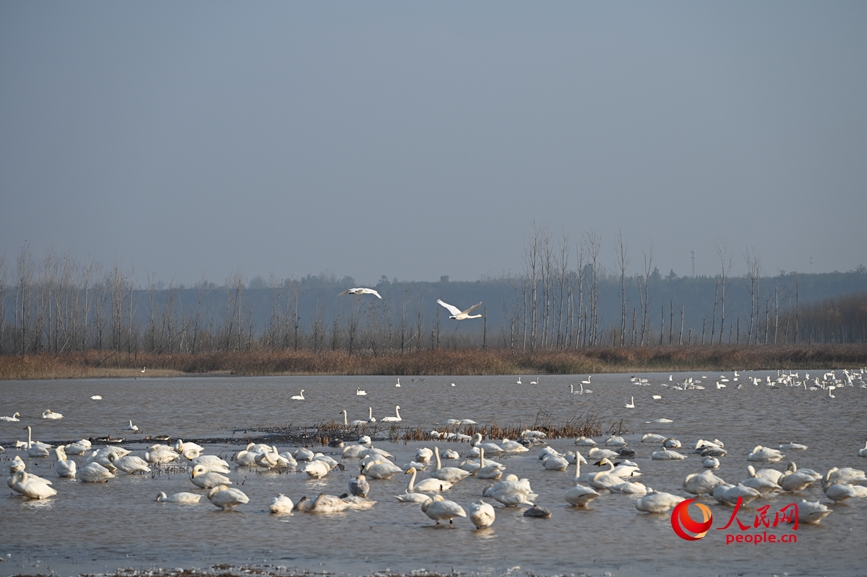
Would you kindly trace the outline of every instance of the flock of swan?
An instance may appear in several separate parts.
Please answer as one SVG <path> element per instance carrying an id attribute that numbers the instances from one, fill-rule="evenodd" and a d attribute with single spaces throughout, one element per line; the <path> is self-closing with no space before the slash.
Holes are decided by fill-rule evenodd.
<path id="1" fill-rule="evenodd" d="M 116 444 L 96 445 L 86 440 L 54 446 L 33 439 L 33 424 L 26 425 L 27 441 L 19 443 L 9 464 L 8 488 L 27 499 L 63 499 L 49 476 L 36 475 L 28 464 L 48 459 L 52 475 L 88 483 L 105 483 L 123 475 L 143 475 L 165 465 L 182 466 L 189 472 L 185 488 L 170 494 L 159 490 L 155 501 L 188 506 L 207 501 L 223 511 L 241 509 L 252 502 L 238 482 L 238 475 L 246 471 L 274 471 L 292 473 L 309 480 L 331 479 L 350 472 L 345 492 L 293 499 L 282 492 L 273 497 L 267 508 L 276 515 L 300 513 L 320 514 L 376 509 L 376 499 L 388 498 L 414 506 L 437 526 L 465 518 L 476 531 L 493 526 L 502 509 L 522 509 L 527 517 L 550 517 L 552 513 L 532 487 L 528 467 L 559 480 L 561 505 L 580 509 L 618 506 L 618 495 L 626 495 L 638 513 L 664 514 L 689 497 L 704 499 L 729 508 L 738 503 L 751 508 L 779 494 L 797 502 L 799 523 L 820 523 L 838 504 L 867 497 L 867 476 L 862 469 L 847 466 L 818 471 L 797 465 L 792 454 L 808 454 L 808 445 L 790 442 L 776 446 L 757 445 L 746 454 L 731 454 L 722 440 L 697 439 L 688 443 L 653 431 L 633 440 L 641 447 L 650 447 L 650 460 L 677 462 L 696 455 L 702 469 L 686 473 L 680 486 L 660 488 L 634 459 L 636 450 L 625 437 L 611 434 L 595 438 L 580 437 L 569 442 L 572 450 L 562 450 L 565 441 L 549 439 L 544 431 L 527 429 L 517 438 L 486 439 L 481 433 L 461 434 L 461 428 L 478 425 L 472 419 L 448 419 L 440 423 L 444 431 L 431 431 L 431 443 L 420 443 L 409 462 L 398 464 L 392 454 L 363 433 L 375 420 L 371 406 L 367 419 L 349 421 L 346 410 L 340 411 L 346 431 L 357 431 L 358 440 L 335 447 L 306 447 L 282 451 L 266 443 L 250 443 L 229 458 L 207 453 L 205 448 L 192 442 L 157 443 L 135 451 Z M 660 383 L 671 391 L 704 388 L 703 382 L 715 381 L 714 388 L 793 387 L 825 392 L 844 387 L 867 388 L 864 369 L 800 377 L 797 373 L 781 372 L 776 379 L 741 378 L 739 373 L 712 379 L 687 379 Z M 720 463 L 742 460 L 743 474 L 720 476 Z M 589 394 L 590 376 L 576 387 L 569 384 L 571 394 Z M 379 419 L 384 422 L 401 422 L 400 405 L 395 405 L 395 414 Z M 23 417 L 19 412 L 0 418 L 3 423 L 19 423 Z M 468 502 L 462 489 L 471 483 L 478 498 Z M 403 493 L 390 488 L 400 478 L 407 479 Z M 852 448 L 852 456 L 867 457 L 867 442 L 863 448 Z M 63 416 L 46 409 L 41 418 L 58 420 Z M 632 378 L 635 386 L 650 386 L 648 379 Z M 141 434 L 130 419 L 126 431 Z M 635 397 L 631 395 L 625 409 L 635 409 Z M 655 428 L 670 420 L 646 421 Z M 290 400 L 305 400 L 304 389 Z M 442 441 L 458 441 L 447 448 Z M 367 394 L 356 387 L 355 396 Z"/>

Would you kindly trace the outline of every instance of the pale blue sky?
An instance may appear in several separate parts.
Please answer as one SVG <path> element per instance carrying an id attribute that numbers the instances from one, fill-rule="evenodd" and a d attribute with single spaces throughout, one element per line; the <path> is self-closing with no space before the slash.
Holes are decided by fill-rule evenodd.
<path id="1" fill-rule="evenodd" d="M 1 0 L 0 9 L 0 252 L 12 263 L 26 241 L 37 259 L 49 248 L 112 266 L 116 262 L 166 282 L 222 281 L 232 274 L 286 277 L 329 272 L 372 285 L 383 275 L 402 280 L 477 280 L 483 275 L 520 272 L 533 221 L 575 244 L 591 229 L 602 239 L 601 263 L 614 270 L 615 234 L 622 228 L 634 274 L 652 245 L 654 262 L 663 271 L 691 274 L 690 250 L 697 250 L 696 273 L 718 272 L 717 241 L 723 241 L 733 256 L 734 274 L 742 273 L 747 246 L 759 256 L 764 272 L 804 271 L 844 271 L 867 263 L 867 2 L 844 2 L 54 2 Z"/>

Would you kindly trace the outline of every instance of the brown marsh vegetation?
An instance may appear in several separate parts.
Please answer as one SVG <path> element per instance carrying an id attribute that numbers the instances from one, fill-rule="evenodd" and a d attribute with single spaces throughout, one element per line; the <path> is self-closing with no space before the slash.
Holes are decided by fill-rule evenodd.
<path id="1" fill-rule="evenodd" d="M 524 352 L 501 349 L 442 349 L 362 355 L 350 355 L 344 351 L 262 350 L 176 354 L 129 353 L 101 350 L 90 350 L 83 352 L 0 355 L 0 380 L 85 378 L 135 378 L 206 375 L 238 375 L 247 376 L 324 374 L 341 375 L 442 375 L 563 374 L 707 370 L 838 369 L 867 366 L 867 344 L 804 345 L 725 345 L 587 348 L 568 350 Z"/>

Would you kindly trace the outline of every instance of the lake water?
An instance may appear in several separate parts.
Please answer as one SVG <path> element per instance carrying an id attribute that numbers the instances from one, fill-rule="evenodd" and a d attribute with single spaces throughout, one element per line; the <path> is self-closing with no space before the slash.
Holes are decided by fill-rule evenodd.
<path id="1" fill-rule="evenodd" d="M 621 425 L 648 487 L 690 497 L 681 487 L 686 474 L 702 471 L 701 458 L 688 449 L 697 439 L 722 439 L 728 452 L 716 474 L 733 484 L 747 478 L 747 454 L 758 444 L 774 447 L 789 441 L 807 444 L 807 451 L 789 450 L 781 463 L 762 466 L 783 470 L 789 460 L 824 473 L 832 466 L 865 468 L 867 459 L 857 457 L 867 434 L 867 390 L 856 386 L 835 389 L 833 400 L 823 391 L 751 384 L 746 377 L 777 377 L 775 372 L 743 372 L 739 381 L 717 390 L 720 373 L 674 373 L 672 384 L 689 377 L 703 380 L 706 390 L 671 390 L 668 373 L 635 375 L 648 379 L 648 386 L 636 386 L 628 374 L 593 375 L 589 394 L 571 395 L 568 388 L 588 376 L 541 376 L 524 376 L 519 386 L 515 376 L 401 378 L 400 389 L 390 377 L 201 378 L 0 382 L 0 416 L 21 412 L 21 422 L 0 422 L 0 462 L 5 477 L 11 457 L 20 453 L 29 470 L 51 479 L 59 495 L 44 501 L 29 501 L 8 490 L 0 502 L 0 575 L 51 573 L 66 575 L 112 571 L 116 569 L 205 568 L 218 564 L 263 566 L 275 574 L 292 569 L 360 575 L 383 571 L 407 573 L 421 570 L 489 575 L 519 574 L 666 575 L 865 575 L 867 498 L 840 503 L 820 525 L 799 524 L 796 543 L 726 545 L 726 535 L 760 533 L 759 528 L 718 530 L 728 522 L 733 510 L 703 497 L 713 513 L 713 528 L 703 540 L 687 542 L 674 535 L 668 514 L 650 515 L 636 511 L 634 495 L 602 495 L 587 510 L 568 507 L 562 496 L 573 484 L 574 467 L 565 472 L 544 471 L 538 457 L 540 446 L 520 455 L 498 459 L 510 472 L 529 479 L 541 505 L 553 511 L 549 519 L 525 518 L 521 509 L 499 509 L 492 528 L 476 531 L 468 519 L 456 519 L 453 526 L 435 526 L 416 505 L 399 503 L 394 496 L 404 492 L 408 477 L 401 474 L 388 481 L 371 481 L 370 498 L 378 503 L 370 510 L 318 515 L 296 512 L 287 516 L 270 515 L 267 505 L 280 492 L 297 502 L 302 496 L 343 493 L 358 470 L 356 459 L 318 481 L 302 473 L 259 472 L 242 467 L 229 475 L 251 500 L 233 512 L 221 512 L 208 502 L 184 506 L 154 502 L 157 492 L 196 491 L 186 471 L 139 476 L 121 475 L 102 485 L 57 478 L 52 469 L 53 457 L 36 459 L 14 449 L 15 440 L 26 440 L 25 425 L 32 425 L 34 441 L 63 442 L 109 434 L 126 438 L 123 445 L 141 457 L 149 444 L 142 436 L 164 434 L 183 439 L 235 438 L 237 442 L 206 445 L 207 452 L 228 458 L 245 445 L 254 428 L 309 425 L 342 418 L 340 411 L 346 408 L 350 420 L 366 418 L 370 406 L 379 421 L 400 406 L 401 426 L 432 429 L 447 418 L 473 419 L 481 425 L 532 426 L 541 413 L 554 424 L 564 424 L 583 414 L 596 414 L 606 426 Z M 769 503 L 770 516 L 792 501 L 825 499 L 816 485 L 797 495 L 784 494 L 757 501 L 737 514 L 739 520 L 751 525 L 758 507 Z M 653 461 L 649 454 L 660 447 L 639 442 L 650 431 L 682 440 L 684 461 Z M 392 452 L 398 466 L 410 461 L 420 446 L 468 450 L 468 443 L 431 441 L 374 445 Z M 490 482 L 470 476 L 443 495 L 467 508 Z M 573 438 L 551 439 L 548 444 L 563 452 L 576 449 Z M 41 413 L 47 408 L 64 415 L 63 420 L 42 420 Z M 130 419 L 142 430 L 137 436 L 124 431 Z M 791 526 L 779 526 L 768 533 L 793 533 Z M 317 450 L 339 456 L 340 450 L 317 446 Z M 659 418 L 672 419 L 672 424 L 648 423 Z M 306 401 L 291 401 L 304 388 Z M 356 388 L 366 389 L 368 396 L 356 396 Z M 277 444 L 280 452 L 297 447 Z M 624 407 L 634 397 L 634 410 Z"/>

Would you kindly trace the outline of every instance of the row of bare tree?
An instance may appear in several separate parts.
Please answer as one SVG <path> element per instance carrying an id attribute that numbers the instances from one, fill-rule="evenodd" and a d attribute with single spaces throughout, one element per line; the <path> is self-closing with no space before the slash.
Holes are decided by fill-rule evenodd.
<path id="1" fill-rule="evenodd" d="M 544 227 L 534 227 L 525 251 L 525 272 L 519 276 L 463 283 L 442 278 L 439 283 L 390 282 L 384 277 L 377 286 L 385 299 L 335 296 L 353 280 L 314 277 L 248 282 L 236 274 L 220 287 L 204 281 L 193 288 L 163 285 L 149 275 L 145 287 L 135 286 L 135 269 L 123 270 L 119 264 L 108 269 L 97 263 L 81 264 L 72 255 L 49 252 L 38 262 L 25 245 L 14 264 L 0 255 L 0 354 L 39 352 L 58 353 L 94 349 L 163 354 L 264 349 L 344 350 L 351 353 L 490 346 L 529 351 L 588 347 L 714 344 L 733 343 L 757 345 L 806 342 L 863 343 L 867 338 L 865 292 L 801 301 L 802 283 L 812 296 L 821 284 L 812 274 L 804 282 L 795 274 L 764 278 L 759 258 L 749 249 L 744 256 L 748 271 L 745 277 L 731 279 L 732 255 L 722 244 L 719 248 L 720 273 L 713 277 L 663 277 L 653 263 L 652 248 L 642 254 L 641 274 L 628 276 L 629 252 L 622 234 L 615 235 L 615 275 L 601 267 L 602 238 L 593 232 L 585 234 L 574 247 L 566 235 L 555 240 Z M 487 302 L 479 321 L 449 321 L 436 299 L 450 294 L 459 303 Z M 867 272 L 861 268 L 845 275 L 845 285 L 866 286 Z"/>

